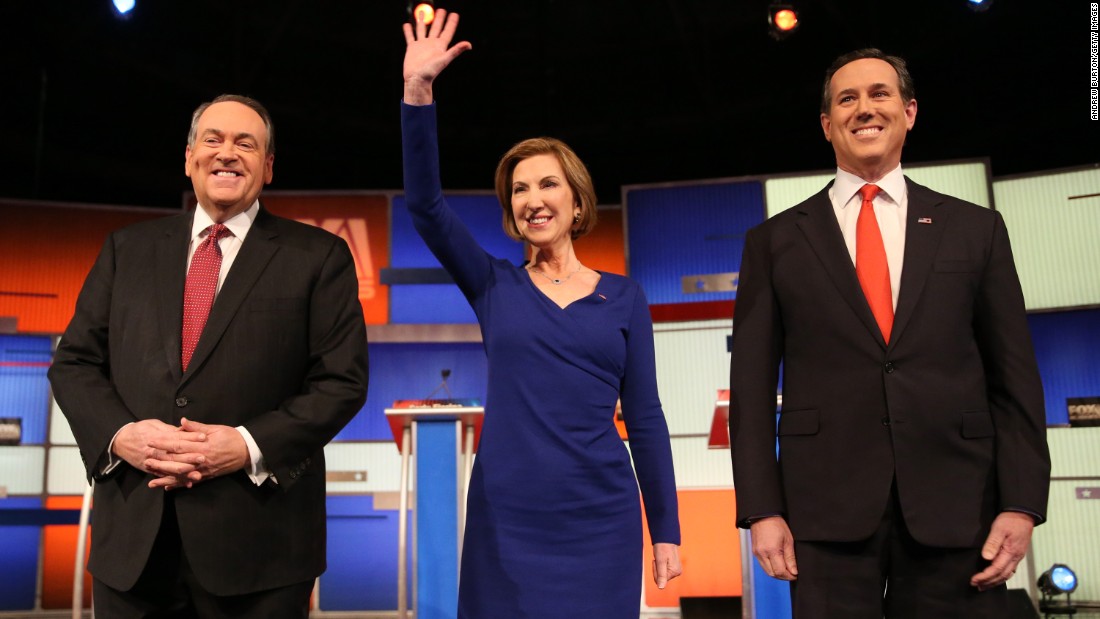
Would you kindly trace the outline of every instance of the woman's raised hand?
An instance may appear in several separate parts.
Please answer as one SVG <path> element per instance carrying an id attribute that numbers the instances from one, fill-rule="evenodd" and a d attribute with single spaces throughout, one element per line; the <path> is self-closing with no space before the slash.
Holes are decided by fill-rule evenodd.
<path id="1" fill-rule="evenodd" d="M 461 41 L 451 46 L 459 18 L 457 13 L 449 13 L 439 8 L 430 27 L 423 22 L 423 16 L 419 11 L 415 13 L 416 25 L 405 23 L 403 28 L 407 46 L 403 65 L 404 91 L 404 101 L 411 105 L 426 105 L 432 102 L 432 82 L 450 63 L 462 53 L 473 47 L 468 41 Z"/>

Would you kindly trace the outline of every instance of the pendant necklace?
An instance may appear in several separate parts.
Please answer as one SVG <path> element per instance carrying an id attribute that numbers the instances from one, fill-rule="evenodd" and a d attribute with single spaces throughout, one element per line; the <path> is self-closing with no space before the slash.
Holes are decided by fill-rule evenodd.
<path id="1" fill-rule="evenodd" d="M 547 275 L 537 268 L 533 266 L 528 267 L 529 270 L 545 278 L 555 285 L 561 285 L 568 281 L 569 279 L 581 269 L 582 265 L 578 262 L 577 268 L 563 278 L 553 278 Z"/>

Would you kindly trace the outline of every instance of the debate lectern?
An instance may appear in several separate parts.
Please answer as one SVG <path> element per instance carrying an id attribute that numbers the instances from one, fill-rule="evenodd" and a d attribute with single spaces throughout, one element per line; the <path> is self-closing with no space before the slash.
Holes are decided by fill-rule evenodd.
<path id="1" fill-rule="evenodd" d="M 728 426 L 730 389 L 718 389 L 707 445 L 709 449 L 731 449 L 731 443 Z M 741 551 L 742 597 L 742 619 L 754 619 L 753 567 L 751 549 L 751 539 L 746 530 L 742 529 L 738 531 Z"/>
<path id="2" fill-rule="evenodd" d="M 410 456 L 415 456 L 416 494 L 412 536 L 413 572 L 412 596 L 417 619 L 455 619 L 457 610 L 458 572 L 465 518 L 465 505 L 472 466 L 484 415 L 484 408 L 475 400 L 399 400 L 384 411 L 402 457 L 399 502 L 398 619 L 408 619 L 408 526 L 410 471 Z"/>
<path id="3" fill-rule="evenodd" d="M 755 619 L 756 615 L 771 616 L 770 613 L 779 613 L 775 616 L 790 616 L 788 585 L 784 582 L 769 578 L 757 579 L 758 574 L 763 575 L 762 570 L 753 559 L 751 537 L 748 530 L 740 529 L 742 580 L 742 619 Z M 708 440 L 708 449 L 731 449 L 728 420 L 729 422 L 730 389 L 718 389 Z M 777 395 L 777 412 L 782 404 L 782 395 Z M 772 600 L 780 600 L 780 604 L 774 604 Z"/>
<path id="4" fill-rule="evenodd" d="M 729 449 L 731 445 L 728 426 L 730 389 L 719 389 L 713 414 L 711 426 L 708 439 L 708 449 Z"/>

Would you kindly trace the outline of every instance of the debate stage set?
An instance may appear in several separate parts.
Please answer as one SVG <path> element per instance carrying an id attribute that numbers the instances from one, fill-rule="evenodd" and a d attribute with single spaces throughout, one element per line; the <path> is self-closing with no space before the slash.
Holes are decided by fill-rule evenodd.
<path id="1" fill-rule="evenodd" d="M 454 618 L 465 489 L 483 415 L 494 413 L 485 398 L 487 366 L 473 312 L 414 231 L 401 192 L 272 192 L 262 195 L 263 206 L 277 214 L 325 228 L 346 240 L 354 255 L 368 330 L 371 375 L 367 404 L 327 448 L 328 570 L 318 581 L 313 603 L 316 617 Z M 600 207 L 597 231 L 575 243 L 579 259 L 594 269 L 629 275 L 645 288 L 654 324 L 659 389 L 672 438 L 683 535 L 681 554 L 686 575 L 658 591 L 649 577 L 650 550 L 645 555 L 644 618 L 732 616 L 784 619 L 790 616 L 786 585 L 762 574 L 734 523 L 734 496 L 725 414 L 728 409 L 730 331 L 745 231 L 824 187 L 832 171 L 623 187 L 620 204 Z M 87 486 L 73 437 L 51 397 L 46 375 L 57 339 L 70 318 L 79 288 L 109 230 L 170 213 L 162 210 L 0 199 L 0 450 L 0 616 L 68 616 L 75 605 L 89 609 L 90 578 L 77 559 L 81 510 Z M 1100 349 L 1100 167 L 1087 167 L 992 179 L 987 159 L 905 164 L 913 181 L 1002 212 L 1009 229 L 1044 387 L 1053 473 L 1048 523 L 1036 529 L 1031 552 L 1008 585 L 1037 603 L 1045 595 L 1035 584 L 1054 563 L 1069 566 L 1078 578 L 1072 600 L 1100 602 Z M 490 253 L 518 263 L 525 248 L 504 236 L 497 201 L 489 191 L 448 193 L 448 200 Z"/>

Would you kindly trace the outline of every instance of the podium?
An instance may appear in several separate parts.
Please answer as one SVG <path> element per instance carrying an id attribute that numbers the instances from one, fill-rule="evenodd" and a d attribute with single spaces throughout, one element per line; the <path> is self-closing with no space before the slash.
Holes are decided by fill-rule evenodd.
<path id="1" fill-rule="evenodd" d="M 408 619 L 409 568 L 407 562 L 409 543 L 408 519 L 411 457 L 416 457 L 416 507 L 414 511 L 412 543 L 413 566 L 412 594 L 417 619 L 455 619 L 457 610 L 458 573 L 465 518 L 465 505 L 475 451 L 479 440 L 485 409 L 474 400 L 399 400 L 384 411 L 402 458 L 399 500 L 398 589 L 398 619 Z"/>
<path id="2" fill-rule="evenodd" d="M 767 577 L 753 558 L 751 538 L 748 530 L 742 529 L 739 532 L 741 546 L 742 590 L 742 619 L 755 619 L 759 614 L 768 617 L 779 616 L 790 617 L 789 589 L 786 583 Z M 708 449 L 730 449 L 729 422 L 730 389 L 718 389 L 708 439 Z M 777 413 L 782 404 L 782 395 L 777 395 Z"/>
<path id="3" fill-rule="evenodd" d="M 730 389 L 719 389 L 714 409 L 708 440 L 708 449 L 729 449 L 731 446 L 728 423 L 729 413 L 729 403 Z"/>

